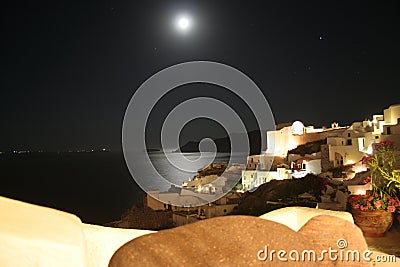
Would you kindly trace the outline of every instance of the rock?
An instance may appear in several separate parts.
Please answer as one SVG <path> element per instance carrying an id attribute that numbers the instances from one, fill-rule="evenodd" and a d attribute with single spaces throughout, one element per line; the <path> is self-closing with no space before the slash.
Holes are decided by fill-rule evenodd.
<path id="1" fill-rule="evenodd" d="M 328 203 L 332 202 L 331 197 L 330 195 L 321 195 L 320 199 L 321 197 L 321 202 L 324 203 Z"/>
<path id="2" fill-rule="evenodd" d="M 317 208 L 317 209 L 322 210 L 340 211 L 344 211 L 346 210 L 346 206 L 344 206 L 340 203 L 336 201 L 332 201 L 330 202 L 324 202 L 318 203 Z"/>
<path id="3" fill-rule="evenodd" d="M 301 234 L 311 243 L 311 248 L 317 252 L 317 255 L 321 255 L 322 250 L 329 250 L 330 247 L 333 250 L 337 250 L 337 254 L 332 254 L 332 259 L 337 259 L 320 262 L 320 266 L 369 266 L 369 263 L 363 260 L 363 254 L 368 248 L 367 244 L 360 229 L 355 224 L 337 217 L 326 215 L 320 215 L 312 218 L 297 232 Z M 360 261 L 353 260 L 353 254 L 347 254 L 349 250 L 353 251 L 357 251 Z M 329 260 L 329 255 L 325 253 L 325 258 Z M 356 255 L 354 259 L 358 259 Z M 343 255 L 341 260 L 341 254 Z"/>
<path id="4" fill-rule="evenodd" d="M 328 185 L 327 184 L 325 194 L 328 195 L 330 195 L 334 193 L 335 191 L 335 190 L 332 186 Z"/>
<path id="5" fill-rule="evenodd" d="M 173 227 L 172 215 L 172 211 L 156 211 L 146 206 L 134 205 L 121 216 L 121 220 L 114 222 L 106 224 L 106 226 L 116 227 L 123 228 L 140 229 L 145 230 L 158 230 L 165 229 Z"/>
<path id="6" fill-rule="evenodd" d="M 116 251 L 110 261 L 109 267 L 142 266 L 342 266 L 346 265 L 357 266 L 369 266 L 368 262 L 363 261 L 362 254 L 367 248 L 366 242 L 359 228 L 350 221 L 338 217 L 327 215 L 317 215 L 308 220 L 302 228 L 297 232 L 280 223 L 251 216 L 235 216 L 231 215 L 209 219 L 143 236 L 128 242 Z M 361 261 L 352 261 L 352 250 L 358 250 L 361 254 Z M 341 261 L 340 251 L 344 252 L 342 258 L 346 260 L 347 250 L 351 250 L 349 256 L 351 261 Z M 331 249 L 331 254 L 322 251 Z M 279 260 L 278 251 L 283 251 Z M 283 262 L 282 258 L 288 260 Z"/>
<path id="7" fill-rule="evenodd" d="M 339 190 L 336 193 L 336 201 L 340 203 L 343 208 L 344 211 L 346 208 L 347 203 L 349 195 L 348 193 L 345 193 Z"/>
<path id="8" fill-rule="evenodd" d="M 261 185 L 253 192 L 246 192 L 243 197 L 243 199 L 239 204 L 237 208 L 233 210 L 232 215 L 248 215 L 259 216 L 276 208 L 275 207 L 265 204 L 270 201 L 276 201 L 296 198 L 299 195 L 305 193 L 310 193 L 315 197 L 319 195 L 324 186 L 324 179 L 312 174 L 307 174 L 305 177 L 296 179 L 273 180 L 267 183 Z M 316 202 L 310 201 L 307 203 L 303 203 L 302 206 L 309 206 L 311 205 L 316 206 Z M 254 208 L 254 203 L 256 203 L 256 208 Z M 300 202 L 296 205 L 299 206 Z M 284 204 L 283 200 L 282 204 Z"/>
<path id="9" fill-rule="evenodd" d="M 271 250 L 284 250 L 288 252 L 294 249 L 301 251 L 308 249 L 310 245 L 303 235 L 297 233 L 284 225 L 252 216 L 225 216 L 205 220 L 139 237 L 127 243 L 117 250 L 110 260 L 109 267 L 142 266 L 304 266 L 304 263 L 292 261 L 288 262 L 279 261 L 276 257 L 271 261 L 269 257 L 264 261 L 258 260 L 258 253 L 261 258 L 265 256 L 266 250 L 268 257 Z"/>
<path id="10" fill-rule="evenodd" d="M 347 221 L 354 224 L 354 221 L 351 213 L 348 212 L 319 209 L 304 207 L 287 207 L 283 208 L 269 212 L 259 217 L 261 218 L 284 224 L 293 230 L 297 231 L 311 219 L 316 216 L 321 215 L 329 215 L 334 216 Z"/>

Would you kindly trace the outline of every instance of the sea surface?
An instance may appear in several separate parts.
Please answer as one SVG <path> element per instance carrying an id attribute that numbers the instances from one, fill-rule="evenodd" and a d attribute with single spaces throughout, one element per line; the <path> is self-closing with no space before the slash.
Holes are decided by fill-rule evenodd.
<path id="1" fill-rule="evenodd" d="M 132 177 L 128 169 L 122 152 L 102 152 L 63 153 L 37 153 L 15 154 L 0 154 L 0 195 L 5 197 L 54 208 L 75 214 L 85 223 L 102 224 L 120 219 L 122 213 L 136 203 L 142 202 L 145 193 Z M 187 174 L 172 166 L 162 152 L 150 152 L 149 156 L 153 164 L 160 174 L 174 184 L 180 185 L 189 178 Z M 229 160 L 229 153 L 218 153 L 213 162 L 225 162 Z M 199 157 L 199 153 L 184 153 L 185 157 L 193 160 Z M 155 183 L 154 188 L 164 192 L 167 188 L 156 188 L 160 186 Z M 147 177 L 149 183 L 151 183 L 151 177 Z"/>

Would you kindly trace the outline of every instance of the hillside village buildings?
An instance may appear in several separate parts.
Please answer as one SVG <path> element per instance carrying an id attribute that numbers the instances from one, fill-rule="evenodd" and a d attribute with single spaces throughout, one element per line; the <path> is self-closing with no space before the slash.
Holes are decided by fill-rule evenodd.
<path id="1" fill-rule="evenodd" d="M 395 104 L 384 110 L 383 115 L 374 115 L 371 120 L 365 120 L 361 122 L 355 122 L 350 126 L 346 127 L 342 127 L 333 122 L 330 128 L 315 128 L 312 126 L 304 126 L 302 122 L 296 121 L 291 124 L 277 125 L 276 130 L 267 132 L 267 150 L 260 155 L 253 155 L 248 157 L 246 169 L 242 173 L 242 182 L 244 190 L 251 190 L 273 179 L 284 179 L 304 177 L 307 173 L 320 174 L 341 166 L 353 164 L 360 161 L 363 156 L 367 154 L 372 154 L 374 145 L 387 139 L 393 140 L 395 144 L 400 144 L 400 104 Z M 310 154 L 291 154 L 290 151 L 295 149 L 299 146 L 319 141 L 323 141 L 318 150 Z M 269 170 L 273 162 L 279 158 L 284 159 L 286 166 L 278 166 Z"/>
<path id="2" fill-rule="evenodd" d="M 242 171 L 246 165 L 234 163 L 229 165 L 225 162 L 221 163 L 212 163 L 200 170 L 196 176 L 188 181 L 182 183 L 182 188 L 177 187 L 173 188 L 167 192 L 153 191 L 148 191 L 145 200 L 145 205 L 156 211 L 172 211 L 172 217 L 174 225 L 181 225 L 193 222 L 198 220 L 226 215 L 236 207 L 240 201 L 240 195 L 236 192 L 232 191 L 232 187 L 240 180 Z"/>
<path id="3" fill-rule="evenodd" d="M 299 121 L 284 125 L 277 125 L 276 130 L 267 132 L 267 150 L 259 155 L 252 155 L 248 157 L 246 166 L 239 164 L 226 165 L 226 163 L 212 164 L 199 171 L 197 176 L 183 184 L 179 190 L 168 192 L 152 191 L 147 194 L 146 205 L 154 210 L 173 210 L 173 220 L 175 225 L 181 225 L 202 219 L 225 215 L 232 211 L 240 201 L 240 195 L 230 190 L 240 177 L 244 191 L 253 191 L 259 186 L 274 179 L 279 180 L 303 177 L 309 173 L 327 177 L 332 169 L 347 165 L 358 166 L 363 156 L 372 153 L 375 145 L 382 141 L 389 139 L 400 145 L 400 104 L 395 104 L 384 110 L 383 115 L 374 115 L 371 120 L 365 120 L 361 122 L 355 122 L 350 126 L 343 127 L 333 122 L 330 128 L 315 128 L 311 126 L 305 126 Z M 311 151 L 297 149 L 302 146 L 312 147 Z M 215 195 L 222 196 L 216 200 Z M 353 187 L 352 191 L 360 189 Z"/>

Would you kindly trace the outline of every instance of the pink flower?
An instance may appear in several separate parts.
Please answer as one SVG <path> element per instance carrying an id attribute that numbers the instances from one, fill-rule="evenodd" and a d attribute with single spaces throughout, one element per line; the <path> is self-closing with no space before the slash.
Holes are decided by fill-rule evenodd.
<path id="1" fill-rule="evenodd" d="M 368 198 L 368 201 L 371 201 L 375 198 L 372 196 Z"/>
<path id="2" fill-rule="evenodd" d="M 359 209 L 360 207 L 360 205 L 358 204 L 356 204 L 352 207 L 355 209 Z"/>
<path id="3" fill-rule="evenodd" d="M 366 163 L 372 161 L 372 158 L 371 157 L 363 156 L 362 161 L 362 163 Z"/>
<path id="4" fill-rule="evenodd" d="M 396 208 L 393 206 L 388 206 L 387 211 L 390 212 L 395 212 Z"/>
<path id="5" fill-rule="evenodd" d="M 396 201 L 395 200 L 391 198 L 389 201 L 389 202 L 391 205 L 395 205 Z"/>
<path id="6" fill-rule="evenodd" d="M 377 200 L 379 201 L 374 202 L 374 206 L 377 208 L 380 208 L 382 206 L 383 202 L 382 200 Z"/>
<path id="7" fill-rule="evenodd" d="M 391 140 L 385 140 L 383 143 L 383 145 L 388 146 L 393 146 L 393 141 Z"/>
<path id="8" fill-rule="evenodd" d="M 361 205 L 360 208 L 361 211 L 366 211 L 368 208 L 364 206 Z"/>

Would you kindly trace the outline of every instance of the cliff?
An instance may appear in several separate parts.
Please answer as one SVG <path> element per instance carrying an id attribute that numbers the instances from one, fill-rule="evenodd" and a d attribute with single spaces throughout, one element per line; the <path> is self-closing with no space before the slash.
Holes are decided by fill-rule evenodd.
<path id="1" fill-rule="evenodd" d="M 325 139 L 321 139 L 323 140 L 319 140 L 311 142 L 305 143 L 307 144 L 300 145 L 294 149 L 288 151 L 288 154 L 299 154 L 303 156 L 307 154 L 311 154 L 316 153 L 321 151 L 321 145 L 327 144 L 327 140 Z"/>
<path id="2" fill-rule="evenodd" d="M 246 192 L 241 203 L 238 206 L 231 214 L 249 215 L 258 216 L 267 212 L 277 209 L 286 205 L 283 201 L 281 205 L 268 205 L 266 201 L 276 202 L 294 199 L 299 195 L 307 192 L 313 195 L 314 197 L 319 198 L 322 190 L 324 189 L 325 183 L 325 179 L 319 177 L 308 173 L 305 177 L 297 179 L 277 180 L 273 180 L 260 186 L 253 192 Z M 315 206 L 316 204 L 304 202 L 305 203 L 294 202 L 298 206 L 304 205 L 305 206 Z"/>

